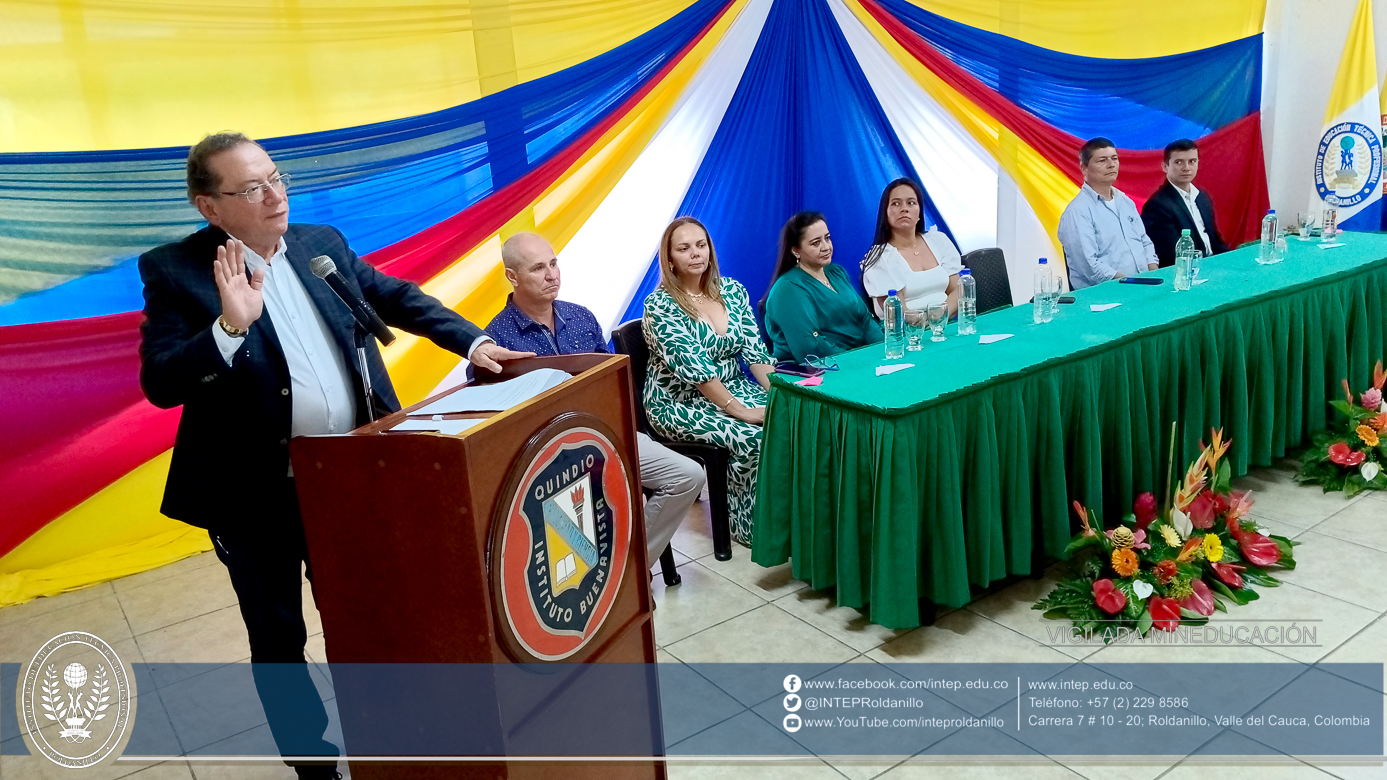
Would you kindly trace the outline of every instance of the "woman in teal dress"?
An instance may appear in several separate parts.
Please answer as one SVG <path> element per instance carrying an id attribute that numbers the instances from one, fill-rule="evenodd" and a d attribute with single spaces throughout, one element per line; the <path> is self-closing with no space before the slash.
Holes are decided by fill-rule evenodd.
<path id="1" fill-rule="evenodd" d="M 644 395 L 645 410 L 653 429 L 669 439 L 710 443 L 728 450 L 728 501 L 732 538 L 750 547 L 761 434 L 772 362 L 759 336 L 746 289 L 740 283 L 720 276 L 712 242 L 704 226 L 693 218 L 681 217 L 667 227 L 660 244 L 661 285 L 645 299 L 643 332 L 651 353 Z M 748 364 L 757 381 L 753 382 L 740 370 L 739 357 Z"/>
<path id="2" fill-rule="evenodd" d="M 882 328 L 868 310 L 841 266 L 832 263 L 833 245 L 824 216 L 818 212 L 806 211 L 794 215 L 781 230 L 779 259 L 764 306 L 766 328 L 776 360 L 806 363 L 811 356 L 821 358 L 883 340 Z"/>

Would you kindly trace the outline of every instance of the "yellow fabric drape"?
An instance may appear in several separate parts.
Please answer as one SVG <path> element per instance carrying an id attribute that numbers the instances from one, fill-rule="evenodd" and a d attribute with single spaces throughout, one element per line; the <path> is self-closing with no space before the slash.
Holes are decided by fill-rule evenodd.
<path id="1" fill-rule="evenodd" d="M 693 0 L 424 0 L 404 5 L 368 0 L 227 0 L 221 3 L 135 0 L 59 0 L 47 3 L 0 0 L 0 152 L 81 151 L 187 145 L 206 133 L 233 128 L 259 138 L 323 131 L 425 114 L 471 101 L 504 87 L 548 75 L 611 50 L 662 23 L 689 6 Z"/>
<path id="2" fill-rule="evenodd" d="M 171 455 L 168 451 L 130 472 L 34 534 L 0 560 L 0 607 L 26 602 L 40 596 L 53 595 L 151 569 L 212 548 L 207 532 L 161 516 L 158 510 Z"/>
<path id="3" fill-rule="evenodd" d="M 1123 59 L 1165 56 L 1214 46 L 1263 32 L 1266 0 L 1162 0 L 1158 2 L 1112 2 L 1108 0 L 909 0 L 912 4 L 953 21 L 1060 52 L 1090 57 Z"/>

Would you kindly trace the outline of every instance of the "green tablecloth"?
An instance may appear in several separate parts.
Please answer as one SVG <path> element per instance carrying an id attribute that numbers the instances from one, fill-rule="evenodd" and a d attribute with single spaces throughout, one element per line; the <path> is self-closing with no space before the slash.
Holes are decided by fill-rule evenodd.
<path id="1" fill-rule="evenodd" d="M 752 558 L 767 567 L 792 559 L 794 575 L 817 588 L 836 586 L 838 603 L 868 610 L 873 621 L 894 629 L 917 626 L 919 598 L 957 607 L 970 601 L 970 586 L 983 586 L 1009 575 L 1029 574 L 1039 551 L 1056 558 L 1073 533 L 1071 499 L 1101 510 L 1110 524 L 1126 513 L 1138 491 L 1161 491 L 1171 421 L 1180 422 L 1180 471 L 1212 428 L 1222 427 L 1235 442 L 1230 455 L 1235 474 L 1272 461 L 1326 426 L 1342 377 L 1359 389 L 1368 386 L 1373 361 L 1387 356 L 1387 235 L 1348 234 L 1342 247 L 1326 249 L 1291 238 L 1285 263 L 1257 266 L 1254 247 L 1203 260 L 1201 276 L 1210 280 L 1185 293 L 1173 291 L 1170 268 L 1149 274 L 1165 279 L 1159 287 L 1111 283 L 1080 291 L 1047 325 L 1032 325 L 1029 304 L 980 317 L 979 334 L 1015 334 L 993 345 L 954 335 L 905 356 L 912 368 L 877 377 L 874 368 L 885 363 L 880 344 L 838 356 L 841 370 L 827 373 L 821 387 L 803 388 L 775 375 L 764 429 Z M 1121 303 L 1117 308 L 1093 313 L 1090 304 Z"/>

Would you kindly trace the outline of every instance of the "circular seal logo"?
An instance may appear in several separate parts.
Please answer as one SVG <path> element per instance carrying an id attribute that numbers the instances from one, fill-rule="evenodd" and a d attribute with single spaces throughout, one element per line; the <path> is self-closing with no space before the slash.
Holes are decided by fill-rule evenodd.
<path id="1" fill-rule="evenodd" d="M 604 423 L 591 415 L 574 413 L 558 417 L 536 436 L 517 459 L 499 499 L 492 541 L 492 580 L 504 632 L 513 649 L 526 660 L 556 661 L 574 655 L 594 637 L 610 612 L 621 583 L 632 539 L 633 500 L 627 466 Z"/>
<path id="2" fill-rule="evenodd" d="M 124 666 L 111 647 L 98 637 L 84 632 L 67 632 L 50 639 L 36 654 L 26 670 L 21 689 L 21 715 L 35 748 L 51 761 L 63 767 L 82 768 L 98 764 L 119 747 L 125 734 L 131 713 L 131 685 Z"/>
<path id="3" fill-rule="evenodd" d="M 1352 207 L 1362 202 L 1374 193 L 1382 176 L 1382 143 L 1377 130 L 1356 122 L 1344 122 L 1332 126 L 1323 136 L 1318 148 L 1315 165 L 1315 187 L 1320 198 L 1324 199 L 1333 194 L 1338 196 L 1340 208 Z"/>

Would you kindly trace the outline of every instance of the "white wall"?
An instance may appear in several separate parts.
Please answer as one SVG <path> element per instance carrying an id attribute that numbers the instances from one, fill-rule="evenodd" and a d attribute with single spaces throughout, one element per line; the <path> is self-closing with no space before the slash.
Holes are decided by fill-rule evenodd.
<path id="1" fill-rule="evenodd" d="M 1358 0 L 1268 0 L 1265 21 L 1263 88 L 1263 133 L 1271 208 L 1292 215 L 1305 209 L 1310 202 L 1312 169 L 1329 97 Z M 1387 31 L 1387 0 L 1375 0 L 1373 7 L 1379 87 L 1387 64 L 1387 40 L 1381 36 Z"/>

